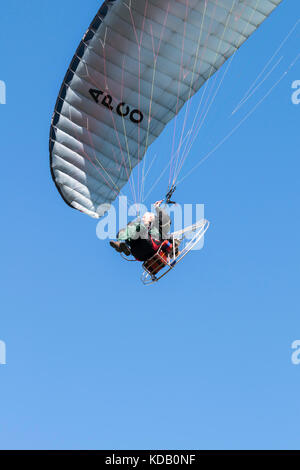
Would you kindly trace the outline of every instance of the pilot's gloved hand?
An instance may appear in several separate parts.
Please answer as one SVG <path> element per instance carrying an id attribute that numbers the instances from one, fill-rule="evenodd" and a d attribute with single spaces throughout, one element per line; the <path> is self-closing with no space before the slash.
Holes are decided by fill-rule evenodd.
<path id="1" fill-rule="evenodd" d="M 163 200 L 159 200 L 161 201 L 156 201 L 154 204 L 154 206 L 155 208 L 160 207 L 160 206 L 163 202 Z"/>

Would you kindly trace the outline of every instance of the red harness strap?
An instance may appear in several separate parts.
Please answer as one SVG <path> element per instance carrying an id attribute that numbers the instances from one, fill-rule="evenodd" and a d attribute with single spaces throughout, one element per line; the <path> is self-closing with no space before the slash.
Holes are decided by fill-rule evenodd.
<path id="1" fill-rule="evenodd" d="M 150 241 L 151 239 L 152 246 L 155 251 L 159 251 L 157 250 L 159 249 L 161 245 L 161 241 L 153 239 L 150 235 Z"/>
<path id="2" fill-rule="evenodd" d="M 158 251 L 160 247 L 164 252 L 169 253 L 172 249 L 173 246 L 171 242 L 168 240 L 161 241 L 152 239 L 152 236 L 151 238 L 152 246 L 155 251 Z"/>

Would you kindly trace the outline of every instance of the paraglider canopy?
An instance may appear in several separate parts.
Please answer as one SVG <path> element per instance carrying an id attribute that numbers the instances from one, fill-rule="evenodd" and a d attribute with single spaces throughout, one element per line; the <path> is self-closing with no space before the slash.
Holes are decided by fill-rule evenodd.
<path id="1" fill-rule="evenodd" d="M 165 127 L 200 88 L 247 39 L 282 1 L 279 0 L 107 0 L 100 8 L 81 42 L 69 67 L 59 94 L 52 120 L 50 140 L 51 173 L 62 198 L 71 206 L 93 217 L 101 217 L 127 183 L 132 184 L 132 171 L 143 159 L 149 147 L 159 136 Z M 172 176 L 166 200 L 169 204 L 175 188 L 176 178 Z M 136 186 L 144 185 L 141 177 Z M 159 157 L 165 160 L 165 155 Z"/>

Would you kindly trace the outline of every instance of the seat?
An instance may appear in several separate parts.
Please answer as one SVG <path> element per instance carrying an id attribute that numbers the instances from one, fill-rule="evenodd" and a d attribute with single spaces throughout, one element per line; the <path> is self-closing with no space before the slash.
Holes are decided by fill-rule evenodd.
<path id="1" fill-rule="evenodd" d="M 171 252 L 172 248 L 172 244 L 167 240 L 165 240 L 161 245 L 157 252 L 151 258 L 147 260 L 143 263 L 143 267 L 148 273 L 152 275 L 156 275 L 159 271 L 169 264 L 169 254 L 167 253 Z"/>

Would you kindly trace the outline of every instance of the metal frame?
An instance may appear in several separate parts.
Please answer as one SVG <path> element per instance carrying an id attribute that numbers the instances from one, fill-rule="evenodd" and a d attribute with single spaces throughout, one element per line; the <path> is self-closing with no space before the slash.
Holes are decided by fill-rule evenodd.
<path id="1" fill-rule="evenodd" d="M 142 273 L 141 280 L 144 285 L 151 285 L 157 282 L 172 270 L 193 248 L 201 240 L 208 229 L 210 224 L 208 220 L 203 219 L 182 230 L 172 233 L 169 237 L 173 239 L 173 252 L 167 256 L 167 259 L 160 256 L 161 247 L 155 255 L 144 263 L 143 264 L 144 273 Z M 145 267 L 145 263 L 149 263 L 152 259 L 154 263 L 157 261 L 157 257 L 161 258 L 161 261 L 164 265 L 159 272 L 163 272 L 159 275 L 152 273 Z M 180 242 L 178 248 L 179 250 L 176 257 L 175 253 L 176 248 L 175 245 L 174 240 L 179 240 Z M 194 236 L 188 241 L 187 235 L 192 233 L 195 232 Z M 186 245 L 184 247 L 180 248 L 184 241 L 186 241 Z"/>

